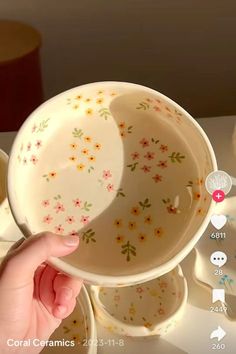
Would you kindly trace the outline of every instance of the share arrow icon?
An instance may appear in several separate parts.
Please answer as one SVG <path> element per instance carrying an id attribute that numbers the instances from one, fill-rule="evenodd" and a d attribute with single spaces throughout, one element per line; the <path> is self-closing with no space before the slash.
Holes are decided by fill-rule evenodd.
<path id="1" fill-rule="evenodd" d="M 217 338 L 218 342 L 222 340 L 225 337 L 226 333 L 219 325 L 218 328 L 216 330 L 212 331 L 211 336 L 210 334 L 210 339 Z"/>

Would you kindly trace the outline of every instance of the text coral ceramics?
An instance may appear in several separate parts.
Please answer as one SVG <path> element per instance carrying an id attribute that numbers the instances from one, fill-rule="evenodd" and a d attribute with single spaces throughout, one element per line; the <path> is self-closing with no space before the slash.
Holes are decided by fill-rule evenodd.
<path id="1" fill-rule="evenodd" d="M 212 201 L 204 186 L 204 178 L 217 167 L 213 150 L 204 132 L 188 113 L 167 97 L 149 88 L 134 84 L 118 82 L 99 82 L 78 87 L 56 96 L 39 107 L 24 123 L 15 140 L 10 157 L 8 181 L 9 200 L 15 219 L 26 236 L 45 230 L 63 234 L 79 235 L 81 240 L 78 251 L 62 259 L 51 259 L 51 263 L 58 268 L 72 275 L 80 277 L 93 284 L 116 286 L 139 283 L 160 276 L 174 268 L 192 249 L 205 229 L 209 220 L 212 208 Z"/>

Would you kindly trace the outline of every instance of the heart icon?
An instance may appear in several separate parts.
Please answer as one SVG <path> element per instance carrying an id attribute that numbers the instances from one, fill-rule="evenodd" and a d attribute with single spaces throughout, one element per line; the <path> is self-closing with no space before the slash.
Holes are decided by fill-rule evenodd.
<path id="1" fill-rule="evenodd" d="M 212 214 L 211 221 L 212 225 L 218 230 L 219 230 L 226 224 L 227 220 L 227 219 L 225 215 L 220 215 L 214 214 L 213 216 Z"/>

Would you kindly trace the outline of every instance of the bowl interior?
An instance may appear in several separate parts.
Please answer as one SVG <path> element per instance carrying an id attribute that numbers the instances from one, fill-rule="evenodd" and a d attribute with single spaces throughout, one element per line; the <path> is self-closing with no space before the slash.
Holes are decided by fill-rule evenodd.
<path id="1" fill-rule="evenodd" d="M 38 108 L 23 125 L 14 144 L 10 159 L 9 176 L 9 194 L 11 207 L 18 223 L 31 234 L 47 230 L 62 234 L 80 234 L 81 242 L 78 251 L 63 259 L 76 268 L 95 274 L 118 276 L 137 274 L 154 268 L 170 260 L 188 245 L 202 224 L 210 207 L 211 199 L 205 189 L 203 181 L 214 168 L 208 145 L 196 125 L 179 106 L 159 93 L 145 87 L 132 84 L 107 82 L 87 85 L 70 90 L 50 100 Z"/>
<path id="2" fill-rule="evenodd" d="M 7 158 L 5 154 L 0 149 L 0 204 L 3 202 L 6 197 L 6 183 L 7 165 Z"/>
<path id="3" fill-rule="evenodd" d="M 154 280 L 133 286 L 117 288 L 92 287 L 92 296 L 98 316 L 107 316 L 107 325 L 110 320 L 116 319 L 114 323 L 125 330 L 124 325 L 139 327 L 145 327 L 151 330 L 156 329 L 165 329 L 162 327 L 171 323 L 165 321 L 172 319 L 174 321 L 173 317 L 179 310 L 186 298 L 186 285 L 183 277 L 177 268 L 172 271 Z"/>

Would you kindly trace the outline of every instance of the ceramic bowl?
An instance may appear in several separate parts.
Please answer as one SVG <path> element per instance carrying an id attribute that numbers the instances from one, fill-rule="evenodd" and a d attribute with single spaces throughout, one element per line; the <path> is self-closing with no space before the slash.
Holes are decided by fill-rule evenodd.
<path id="1" fill-rule="evenodd" d="M 108 288 L 93 286 L 90 288 L 92 300 L 97 320 L 106 328 L 121 335 L 140 337 L 156 335 L 163 335 L 175 326 L 183 314 L 187 299 L 187 283 L 179 265 L 177 268 L 159 278 L 152 280 L 148 282 L 128 287 L 116 288 Z"/>
<path id="2" fill-rule="evenodd" d="M 3 235 L 8 226 L 13 222 L 13 218 L 12 218 L 7 198 L 7 186 L 6 182 L 7 176 L 8 156 L 4 151 L 0 149 L 0 242 L 3 237 Z"/>
<path id="3" fill-rule="evenodd" d="M 97 352 L 96 342 L 97 338 L 95 321 L 93 312 L 90 300 L 85 286 L 82 286 L 80 293 L 77 299 L 77 304 L 73 312 L 70 316 L 63 320 L 61 324 L 58 328 L 53 334 L 50 338 L 50 340 L 57 341 L 63 341 L 68 343 L 71 342 L 75 344 L 72 346 L 52 346 L 44 348 L 42 352 L 43 354 L 60 353 L 94 354 L 98 353 Z"/>
<path id="4" fill-rule="evenodd" d="M 216 289 L 221 288 L 225 290 L 225 302 L 221 304 L 227 307 L 226 314 L 231 320 L 236 320 L 236 270 L 235 266 L 236 254 L 235 240 L 236 222 L 236 197 L 229 197 L 222 203 L 217 204 L 215 211 L 215 215 L 225 215 L 227 219 L 225 226 L 220 230 L 218 230 L 210 223 L 204 235 L 196 246 L 197 252 L 197 258 L 194 270 L 194 276 L 197 282 L 203 286 L 211 292 L 214 287 Z M 227 256 L 227 262 L 220 268 L 214 265 L 210 261 L 210 255 L 217 251 L 224 252 Z M 226 237 L 221 238 L 221 234 Z M 211 238 L 213 234 L 215 238 Z M 215 237 L 217 234 L 218 238 Z"/>
<path id="5" fill-rule="evenodd" d="M 210 196 L 206 191 L 203 181 L 210 172 L 217 168 L 213 150 L 203 130 L 189 114 L 173 101 L 156 91 L 140 85 L 118 82 L 100 82 L 77 87 L 61 94 L 46 102 L 30 115 L 21 128 L 14 142 L 10 157 L 8 175 L 8 193 L 11 208 L 17 223 L 27 237 L 38 232 L 48 230 L 61 234 L 79 235 L 81 239 L 79 250 L 71 255 L 60 259 L 51 259 L 51 264 L 69 274 L 80 277 L 89 283 L 110 286 L 130 285 L 150 280 L 172 270 L 192 249 L 204 231 L 209 221 L 213 204 Z"/>

